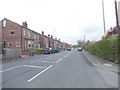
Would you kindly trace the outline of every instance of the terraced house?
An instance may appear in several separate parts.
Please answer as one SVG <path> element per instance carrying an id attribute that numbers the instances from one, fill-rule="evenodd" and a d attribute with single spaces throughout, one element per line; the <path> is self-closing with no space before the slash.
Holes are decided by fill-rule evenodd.
<path id="1" fill-rule="evenodd" d="M 19 57 L 23 54 L 28 55 L 31 53 L 29 52 L 35 52 L 33 51 L 37 48 L 44 48 L 42 49 L 49 48 L 55 48 L 53 47 L 57 48 L 62 49 L 63 47 L 63 43 L 59 41 L 61 40 L 59 39 L 58 41 L 57 38 L 53 39 L 53 36 L 47 35 L 49 36 L 44 35 L 44 31 L 42 31 L 42 34 L 35 32 L 35 31 L 28 28 L 28 25 L 26 21 L 21 24 L 23 25 L 21 25 L 6 18 L 4 18 L 1 22 L 0 20 L 1 33 L 2 35 L 0 37 L 2 44 L 1 42 L 2 50 L 3 54 L 2 52 L 4 58 L 12 58 Z M 68 48 L 66 47 L 64 47 L 64 48 Z"/>
<path id="2" fill-rule="evenodd" d="M 23 22 L 22 29 L 22 43 L 21 41 L 22 46 L 22 50 L 23 54 L 29 54 L 30 51 L 34 51 L 35 48 L 40 48 L 40 34 L 28 28 L 27 22 Z"/>
<path id="3" fill-rule="evenodd" d="M 2 25 L 1 23 L 2 27 L 1 25 L 2 29 L 2 37 L 3 47 L 4 51 L 3 49 L 3 54 L 4 58 L 11 58 L 20 57 L 22 53 L 23 54 L 29 54 L 29 52 L 34 50 L 36 48 L 40 48 L 40 34 L 28 28 L 28 26 L 27 22 L 23 22 L 22 25 L 19 24 L 12 21 L 8 19 L 5 18 L 1 21 Z"/>

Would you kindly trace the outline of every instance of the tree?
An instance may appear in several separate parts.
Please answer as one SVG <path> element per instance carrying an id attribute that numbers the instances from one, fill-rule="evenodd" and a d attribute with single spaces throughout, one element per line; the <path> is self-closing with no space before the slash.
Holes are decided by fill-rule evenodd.
<path id="1" fill-rule="evenodd" d="M 77 40 L 77 43 L 78 47 L 82 47 L 84 45 L 84 41 L 82 40 Z"/>

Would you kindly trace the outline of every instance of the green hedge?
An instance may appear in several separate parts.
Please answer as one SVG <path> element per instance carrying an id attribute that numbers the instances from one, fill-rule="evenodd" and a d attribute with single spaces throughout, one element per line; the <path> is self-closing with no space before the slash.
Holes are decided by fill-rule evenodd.
<path id="1" fill-rule="evenodd" d="M 108 37 L 104 39 L 93 44 L 87 44 L 85 47 L 86 50 L 94 55 L 95 55 L 106 60 L 112 61 L 118 63 L 118 37 L 116 36 L 111 36 L 113 37 Z"/>
<path id="2" fill-rule="evenodd" d="M 42 54 L 44 50 L 42 49 L 44 48 L 36 48 L 35 51 L 36 54 Z"/>

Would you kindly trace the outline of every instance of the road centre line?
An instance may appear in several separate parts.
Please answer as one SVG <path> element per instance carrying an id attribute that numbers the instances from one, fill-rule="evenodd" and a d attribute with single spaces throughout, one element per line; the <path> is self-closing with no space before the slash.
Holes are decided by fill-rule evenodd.
<path id="1" fill-rule="evenodd" d="M 45 67 L 37 66 L 27 65 L 22 65 L 25 67 L 37 68 L 47 68 Z"/>
<path id="2" fill-rule="evenodd" d="M 36 78 L 43 73 L 53 66 L 54 65 L 51 65 L 45 69 L 30 79 L 27 81 L 30 82 Z"/>
<path id="3" fill-rule="evenodd" d="M 19 67 L 21 67 L 21 65 L 20 65 L 13 67 L 5 70 L 1 70 L 0 72 L 4 72 L 7 71 L 18 68 Z"/>
<path id="4" fill-rule="evenodd" d="M 57 63 L 61 61 L 64 57 L 63 57 L 57 61 L 55 62 Z"/>
<path id="5" fill-rule="evenodd" d="M 64 56 L 64 58 L 70 55 L 69 52 L 68 54 Z"/>

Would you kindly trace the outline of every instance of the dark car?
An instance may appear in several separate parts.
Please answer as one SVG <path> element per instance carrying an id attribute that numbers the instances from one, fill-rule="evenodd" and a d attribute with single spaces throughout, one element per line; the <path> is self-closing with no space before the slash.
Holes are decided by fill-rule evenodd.
<path id="1" fill-rule="evenodd" d="M 67 51 L 71 51 L 71 48 L 67 48 Z"/>
<path id="2" fill-rule="evenodd" d="M 82 48 L 78 48 L 78 51 L 82 51 Z"/>
<path id="3" fill-rule="evenodd" d="M 49 51 L 52 53 L 58 53 L 59 51 L 59 49 L 57 48 L 53 48 Z"/>
<path id="4" fill-rule="evenodd" d="M 45 48 L 44 50 L 44 54 L 50 54 L 51 52 L 49 48 Z"/>

